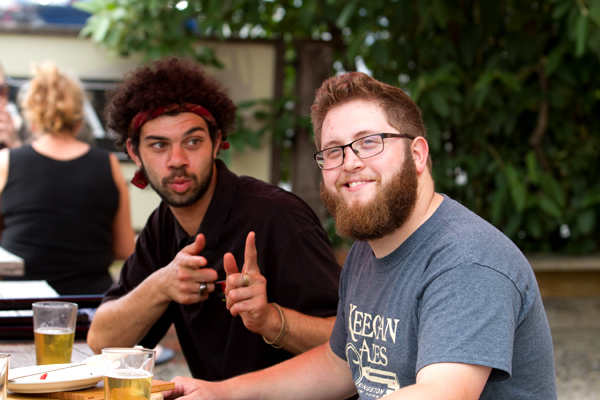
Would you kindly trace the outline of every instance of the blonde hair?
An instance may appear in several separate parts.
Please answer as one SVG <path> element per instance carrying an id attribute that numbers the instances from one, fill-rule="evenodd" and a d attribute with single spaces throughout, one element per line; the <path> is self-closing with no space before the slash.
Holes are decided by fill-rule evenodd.
<path id="1" fill-rule="evenodd" d="M 79 124 L 83 119 L 84 114 L 83 107 L 83 89 L 78 79 L 61 70 L 52 62 L 46 61 L 40 67 L 34 66 L 34 75 L 22 101 L 22 107 L 30 125 L 34 130 L 52 134 L 67 133 L 75 135 Z"/>

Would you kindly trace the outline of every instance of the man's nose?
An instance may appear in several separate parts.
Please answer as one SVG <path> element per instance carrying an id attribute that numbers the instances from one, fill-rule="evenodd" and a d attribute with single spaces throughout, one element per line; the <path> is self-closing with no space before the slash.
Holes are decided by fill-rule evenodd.
<path id="1" fill-rule="evenodd" d="M 187 156 L 183 148 L 179 146 L 173 146 L 171 151 L 171 155 L 168 161 L 168 167 L 175 168 L 180 168 L 188 164 Z"/>
<path id="2" fill-rule="evenodd" d="M 344 161 L 342 166 L 345 170 L 350 171 L 358 169 L 363 168 L 365 164 L 362 159 L 358 156 L 356 151 L 349 146 L 344 149 Z"/>

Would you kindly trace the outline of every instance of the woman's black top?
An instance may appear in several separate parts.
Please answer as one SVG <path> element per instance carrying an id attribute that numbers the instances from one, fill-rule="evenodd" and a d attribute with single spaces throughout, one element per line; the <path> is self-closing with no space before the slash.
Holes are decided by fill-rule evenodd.
<path id="1" fill-rule="evenodd" d="M 89 152 L 78 158 L 66 161 L 55 160 L 40 154 L 28 145 L 10 151 L 8 180 L 0 198 L 0 206 L 3 222 L 0 244 L 6 250 L 23 258 L 25 262 L 25 275 L 15 279 L 24 280 L 46 280 L 60 295 L 79 294 L 100 294 L 109 288 L 112 282 L 107 269 L 113 261 L 113 222 L 119 205 L 119 193 L 113 179 L 108 151 L 93 146 Z"/>

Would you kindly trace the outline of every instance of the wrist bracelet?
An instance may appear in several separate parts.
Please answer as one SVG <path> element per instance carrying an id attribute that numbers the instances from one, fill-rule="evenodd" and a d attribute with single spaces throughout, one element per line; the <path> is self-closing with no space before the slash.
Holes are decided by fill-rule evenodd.
<path id="1" fill-rule="evenodd" d="M 286 333 L 289 333 L 289 329 L 287 325 L 287 320 L 285 314 L 281 308 L 277 303 L 271 303 L 278 313 L 280 317 L 281 321 L 281 327 L 278 335 L 274 341 L 270 341 L 263 335 L 263 340 L 268 344 L 277 349 L 282 348 L 287 342 L 288 334 L 285 340 L 281 345 L 280 343 L 285 335 L 286 337 Z"/>

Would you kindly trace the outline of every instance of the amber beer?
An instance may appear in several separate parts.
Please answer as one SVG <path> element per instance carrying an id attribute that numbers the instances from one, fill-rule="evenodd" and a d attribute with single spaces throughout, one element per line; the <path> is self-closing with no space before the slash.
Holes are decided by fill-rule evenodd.
<path id="1" fill-rule="evenodd" d="M 64 302 L 40 301 L 32 304 L 33 314 L 33 327 L 36 351 L 36 361 L 37 365 L 59 364 L 64 363 L 70 363 L 76 327 L 76 322 L 78 306 L 76 303 Z"/>
<path id="2" fill-rule="evenodd" d="M 34 332 L 35 345 L 36 351 L 36 361 L 37 365 L 42 365 L 66 363 L 71 363 L 72 350 L 74 339 L 74 331 L 68 328 L 60 328 L 52 327 L 50 328 L 40 328 Z"/>
<path id="3" fill-rule="evenodd" d="M 140 370 L 126 370 L 122 369 L 106 372 L 104 378 L 104 400 L 149 400 L 151 392 L 152 376 L 148 371 Z"/>
<path id="4" fill-rule="evenodd" d="M 104 374 L 104 400 L 149 400 L 150 398 L 155 359 L 155 354 L 154 350 L 141 348 L 106 348 L 102 349 L 102 355 L 103 365 L 105 369 Z"/>

